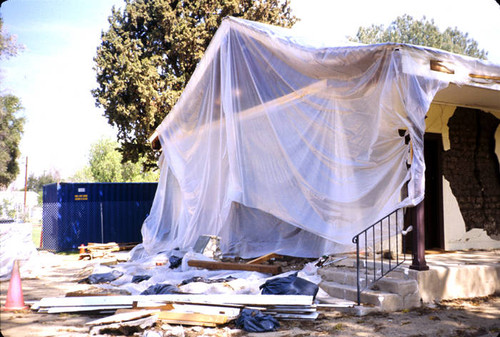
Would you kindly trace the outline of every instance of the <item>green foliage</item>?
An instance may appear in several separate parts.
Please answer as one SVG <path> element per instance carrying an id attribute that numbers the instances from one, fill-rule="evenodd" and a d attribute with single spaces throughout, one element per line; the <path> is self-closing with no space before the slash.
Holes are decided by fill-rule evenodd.
<path id="1" fill-rule="evenodd" d="M 22 107 L 19 99 L 12 95 L 1 95 L 0 98 L 0 179 L 0 187 L 7 187 L 16 177 L 19 172 L 19 167 L 17 161 L 18 157 L 20 156 L 19 145 L 24 126 L 25 120 L 23 117 L 19 117 L 18 114 L 22 109 Z"/>
<path id="2" fill-rule="evenodd" d="M 350 37 L 350 41 L 368 44 L 391 42 L 398 43 L 405 43 L 436 48 L 451 52 L 470 56 L 482 59 L 487 59 L 487 52 L 483 49 L 479 49 L 478 44 L 475 40 L 469 37 L 468 33 L 464 33 L 455 28 L 448 27 L 444 32 L 440 32 L 432 19 L 428 21 L 425 16 L 420 20 L 415 20 L 411 15 L 405 15 L 398 17 L 386 28 L 382 25 L 372 25 L 368 27 L 360 27 L 355 37 Z"/>
<path id="3" fill-rule="evenodd" d="M 117 182 L 122 181 L 121 166 L 121 158 L 120 154 L 116 149 L 116 143 L 109 139 L 103 139 L 91 145 L 89 160 L 90 170 L 96 182 Z"/>
<path id="4" fill-rule="evenodd" d="M 295 23 L 296 18 L 290 14 L 289 1 L 273 0 L 200 0 L 196 1 L 178 0 L 127 0 L 123 12 L 113 8 L 109 21 L 110 25 L 108 31 L 102 33 L 102 42 L 94 59 L 98 85 L 92 92 L 98 107 L 103 107 L 109 123 L 117 127 L 123 160 L 137 162 L 142 156 L 147 155 L 146 167 L 152 165 L 156 159 L 147 139 L 173 107 L 190 78 L 209 43 L 224 17 L 233 16 L 288 27 Z"/>
<path id="5" fill-rule="evenodd" d="M 137 163 L 126 162 L 122 164 L 122 155 L 118 149 L 119 144 L 115 141 L 104 138 L 91 145 L 89 153 L 89 165 L 80 170 L 72 177 L 68 180 L 75 182 L 154 182 L 158 181 L 159 175 L 159 171 L 144 171 L 144 158 L 140 158 Z"/>
<path id="6" fill-rule="evenodd" d="M 43 191 L 43 186 L 49 184 L 55 183 L 59 181 L 60 179 L 59 175 L 57 172 L 47 173 L 49 172 L 44 172 L 39 176 L 38 177 L 33 174 L 30 175 L 27 180 L 27 190 L 29 191 L 33 191 L 39 193 Z"/>
<path id="7" fill-rule="evenodd" d="M 2 199 L 0 202 L 0 218 L 4 217 L 12 219 L 14 219 L 16 216 L 17 211 L 12 203 L 9 199 Z"/>
<path id="8" fill-rule="evenodd" d="M 69 178 L 69 181 L 74 182 L 95 182 L 92 172 L 89 166 L 85 166 L 74 174 L 73 176 Z"/>
<path id="9" fill-rule="evenodd" d="M 0 95 L 0 183 L 0 187 L 7 187 L 16 177 L 19 172 L 19 168 L 17 160 L 20 155 L 19 145 L 24 127 L 25 118 L 18 116 L 22 108 L 19 98 L 9 94 L 7 95 Z M 3 20 L 0 16 L 0 60 L 15 56 L 22 46 L 17 44 L 15 37 L 8 34 L 3 30 Z"/>
<path id="10" fill-rule="evenodd" d="M 17 55 L 18 51 L 22 50 L 23 46 L 17 43 L 16 37 L 7 33 L 3 29 L 3 20 L 0 16 L 0 60 L 8 58 Z"/>
<path id="11" fill-rule="evenodd" d="M 28 177 L 26 187 L 28 191 L 33 191 L 38 193 L 38 204 L 42 206 L 43 200 L 43 186 L 48 184 L 55 183 L 61 180 L 58 172 L 55 171 L 50 173 L 44 172 L 38 177 L 32 174 Z"/>

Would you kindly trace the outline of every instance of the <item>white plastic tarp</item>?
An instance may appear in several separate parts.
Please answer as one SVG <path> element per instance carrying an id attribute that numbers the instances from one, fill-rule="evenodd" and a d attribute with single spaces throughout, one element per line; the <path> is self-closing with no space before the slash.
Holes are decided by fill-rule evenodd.
<path id="1" fill-rule="evenodd" d="M 425 128 L 425 115 L 436 92 L 449 84 L 447 80 L 429 74 L 429 55 L 439 51 L 393 44 L 328 48 L 293 36 L 290 30 L 228 17 L 221 25 L 176 106 L 157 129 L 163 152 L 160 162 L 161 176 L 152 209 L 142 228 L 143 242 L 146 251 L 151 254 L 176 248 L 186 249 L 193 246 L 199 236 L 205 234 L 220 236 L 222 253 L 244 257 L 258 256 L 274 251 L 293 256 L 313 257 L 352 249 L 352 237 L 380 218 L 401 207 L 419 204 L 424 194 L 423 136 Z M 412 141 L 407 144 L 398 130 L 405 130 Z"/>
<path id="2" fill-rule="evenodd" d="M 21 276 L 31 275 L 32 276 L 37 274 L 40 267 L 40 261 L 36 258 L 39 256 L 32 240 L 32 225 L 28 223 L 23 223 L 13 222 L 11 223 L 0 223 L 0 281 L 4 281 L 10 279 L 15 261 L 18 260 L 20 264 Z"/>

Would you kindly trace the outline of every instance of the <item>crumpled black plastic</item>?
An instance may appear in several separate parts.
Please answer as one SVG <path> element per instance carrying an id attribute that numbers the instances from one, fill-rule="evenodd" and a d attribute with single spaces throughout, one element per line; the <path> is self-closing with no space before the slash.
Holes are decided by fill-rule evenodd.
<path id="1" fill-rule="evenodd" d="M 141 295 L 147 295 L 166 294 L 185 294 L 179 290 L 176 286 L 169 284 L 163 284 L 159 283 L 161 284 L 156 284 L 149 287 L 140 294 Z"/>
<path id="2" fill-rule="evenodd" d="M 134 275 L 131 282 L 134 283 L 139 283 L 143 281 L 147 280 L 151 278 L 151 275 Z"/>
<path id="3" fill-rule="evenodd" d="M 229 276 L 225 278 L 211 279 L 207 279 L 203 277 L 196 276 L 182 281 L 180 285 L 185 285 L 194 282 L 201 282 L 209 284 L 215 283 L 219 283 L 228 282 L 236 279 L 235 277 Z"/>
<path id="4" fill-rule="evenodd" d="M 259 287 L 262 291 L 260 292 L 264 295 L 270 294 L 283 295 L 304 295 L 313 296 L 313 301 L 319 289 L 319 288 L 316 284 L 304 279 L 297 276 L 298 272 L 285 277 L 279 278 L 275 278 L 267 281 Z"/>
<path id="5" fill-rule="evenodd" d="M 178 257 L 174 255 L 173 255 L 169 257 L 169 267 L 170 269 L 174 269 L 180 266 L 182 262 L 182 257 Z"/>
<path id="6" fill-rule="evenodd" d="M 279 322 L 275 318 L 270 315 L 264 315 L 261 311 L 252 309 L 248 309 L 244 308 L 241 312 L 236 321 L 236 326 L 248 332 L 266 332 L 273 331 L 277 330 L 280 326 Z"/>
<path id="7" fill-rule="evenodd" d="M 117 270 L 114 270 L 108 273 L 103 273 L 93 274 L 84 279 L 80 280 L 78 283 L 96 284 L 101 283 L 108 283 L 113 281 L 117 279 L 123 275 L 123 273 Z"/>

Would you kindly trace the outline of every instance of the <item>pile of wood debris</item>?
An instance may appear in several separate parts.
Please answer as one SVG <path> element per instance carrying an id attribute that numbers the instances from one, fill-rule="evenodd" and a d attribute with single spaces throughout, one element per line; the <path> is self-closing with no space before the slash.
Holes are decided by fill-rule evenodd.
<path id="1" fill-rule="evenodd" d="M 337 306 L 326 304 L 315 304 L 314 297 L 304 294 L 265 294 L 246 295 L 240 294 L 219 294 L 215 295 L 185 294 L 129 295 L 89 296 L 84 293 L 73 297 L 48 297 L 34 303 L 30 309 L 39 313 L 57 314 L 66 313 L 76 314 L 81 313 L 89 314 L 108 315 L 99 319 L 87 323 L 90 327 L 90 335 L 97 335 L 113 331 L 125 334 L 132 331 L 142 331 L 167 324 L 187 326 L 214 327 L 225 326 L 244 316 L 245 310 L 253 310 L 274 320 L 314 320 L 318 318 L 320 309 L 330 309 Z M 297 264 L 293 261 L 287 261 L 287 257 L 273 253 L 251 260 L 244 261 L 240 259 L 219 261 L 187 260 L 187 266 L 213 270 L 228 270 L 258 272 L 274 275 L 280 274 L 287 270 L 301 269 L 307 261 L 303 259 Z M 115 243 L 100 244 L 91 243 L 80 247 L 80 259 L 104 259 L 121 250 L 121 246 Z M 156 264 L 156 268 L 163 268 L 164 264 Z"/>
<path id="2" fill-rule="evenodd" d="M 108 258 L 114 258 L 114 252 L 122 251 L 131 249 L 137 245 L 137 243 L 120 243 L 111 242 L 107 243 L 89 243 L 85 246 L 83 244 L 79 246 L 80 251 L 79 260 L 85 259 Z"/>
<path id="3" fill-rule="evenodd" d="M 125 326 L 140 326 L 144 329 L 159 323 L 213 327 L 224 325 L 235 320 L 243 309 L 249 309 L 258 310 L 277 319 L 297 319 L 314 320 L 319 316 L 318 309 L 328 308 L 328 305 L 313 304 L 313 296 L 295 295 L 219 295 L 152 295 L 118 296 L 61 297 L 55 298 L 45 298 L 33 304 L 31 309 L 40 313 L 74 313 L 113 314 L 87 323 L 92 326 L 90 335 L 113 329 L 121 329 Z"/>

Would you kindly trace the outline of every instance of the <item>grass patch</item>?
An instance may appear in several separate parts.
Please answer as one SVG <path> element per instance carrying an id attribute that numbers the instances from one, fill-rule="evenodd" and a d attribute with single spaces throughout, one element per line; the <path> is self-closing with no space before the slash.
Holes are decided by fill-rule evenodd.
<path id="1" fill-rule="evenodd" d="M 40 248 L 40 241 L 41 237 L 42 225 L 40 224 L 32 224 L 32 240 L 36 248 Z"/>
<path id="2" fill-rule="evenodd" d="M 342 323 L 337 323 L 333 328 L 333 330 L 339 331 L 344 330 L 344 327 Z"/>

